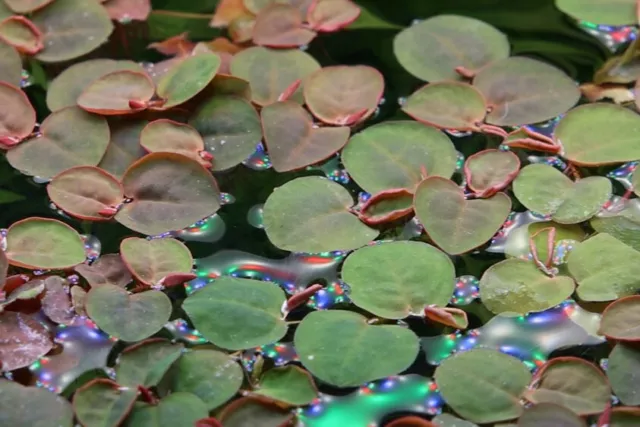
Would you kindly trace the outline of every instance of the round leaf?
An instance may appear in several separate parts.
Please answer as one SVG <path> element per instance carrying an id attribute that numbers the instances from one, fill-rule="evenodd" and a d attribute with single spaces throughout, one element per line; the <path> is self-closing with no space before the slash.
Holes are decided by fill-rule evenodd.
<path id="1" fill-rule="evenodd" d="M 412 191 L 422 179 L 421 170 L 423 165 L 429 175 L 449 178 L 456 169 L 457 155 L 454 146 L 445 134 L 432 127 L 409 121 L 388 121 L 370 127 L 358 133 L 351 138 L 342 153 L 342 161 L 352 178 L 366 191 L 373 194 L 386 190 L 404 188 Z"/>
<path id="2" fill-rule="evenodd" d="M 468 17 L 452 15 L 438 15 L 411 26 L 397 34 L 394 40 L 393 49 L 396 57 L 402 66 L 416 77 L 422 80 L 433 82 L 444 80 L 463 79 L 455 70 L 458 66 L 472 72 L 476 72 L 491 63 L 509 56 L 509 41 L 505 35 L 487 23 Z"/>
<path id="3" fill-rule="evenodd" d="M 356 20 L 361 15 L 361 9 L 356 4 L 349 0 L 324 0 L 320 1 L 311 1 L 306 15 L 306 19 L 309 24 L 314 30 L 324 32 L 335 32 L 347 26 Z"/>
<path id="4" fill-rule="evenodd" d="M 53 0 L 3 0 L 10 9 L 18 14 L 27 14 L 44 7 L 53 2 Z"/>
<path id="5" fill-rule="evenodd" d="M 110 174 L 98 168 L 89 166 L 78 166 L 66 170 L 54 177 L 47 187 L 47 193 L 54 204 L 66 212 L 83 220 L 98 221 L 109 219 L 109 216 L 100 215 L 101 210 L 115 207 L 124 200 L 124 194 L 120 182 Z"/>
<path id="6" fill-rule="evenodd" d="M 67 169 L 77 166 L 94 166 L 99 163 L 107 148 L 109 141 L 109 130 L 106 120 L 102 117 L 90 114 L 77 107 L 69 107 L 55 112 L 46 118 L 40 128 L 41 136 L 31 138 L 21 143 L 7 153 L 7 159 L 13 167 L 26 174 L 45 178 L 51 178 Z"/>
<path id="7" fill-rule="evenodd" d="M 217 346 L 231 350 L 246 349 L 275 342 L 285 335 L 287 328 L 286 323 L 282 318 L 280 311 L 285 301 L 285 294 L 275 283 L 224 276 L 215 280 L 215 282 L 191 295 L 184 301 L 183 308 L 195 326 L 202 335 Z"/>
<path id="8" fill-rule="evenodd" d="M 611 389 L 604 374 L 594 365 L 582 359 L 575 357 L 554 358 L 537 371 L 534 380 L 536 387 L 525 393 L 525 398 L 533 403 L 549 402 L 558 404 L 571 410 L 581 416 L 596 414 L 603 412 L 610 400 Z"/>
<path id="9" fill-rule="evenodd" d="M 7 426 L 52 427 L 73 427 L 73 411 L 70 404 L 63 398 L 43 388 L 37 387 L 26 387 L 16 382 L 3 379 L 0 382 L 0 407 L 4 409 L 0 414 L 0 424 Z"/>
<path id="10" fill-rule="evenodd" d="M 560 171 L 552 166 L 543 164 L 531 164 L 522 169 L 513 184 L 514 193 L 518 199 L 524 206 L 533 211 L 545 215 L 551 215 L 553 220 L 562 224 L 573 224 L 586 221 L 600 211 L 603 205 L 609 201 L 612 193 L 612 184 L 608 178 L 596 176 L 584 178 L 574 182 Z"/>
<path id="11" fill-rule="evenodd" d="M 150 290 L 131 295 L 124 289 L 114 285 L 106 284 L 91 289 L 87 295 L 86 304 L 86 309 L 89 316 L 100 328 L 110 335 L 124 341 L 138 341 L 146 338 L 158 332 L 168 321 L 172 310 L 171 301 L 164 293 L 154 290 Z"/>
<path id="12" fill-rule="evenodd" d="M 3 363 L 0 367 L 0 371 L 10 371 L 28 366 L 49 352 L 53 347 L 53 343 L 50 339 L 48 330 L 34 317 L 21 313 L 7 311 L 0 313 L 0 359 Z M 0 386 L 0 402 L 2 402 L 2 389 Z M 7 411 L 1 411 L 0 420 Z"/>
<path id="13" fill-rule="evenodd" d="M 11 265 L 31 269 L 67 269 L 84 262 L 86 257 L 83 241 L 80 236 L 73 228 L 57 220 L 33 217 L 15 223 L 9 228 L 6 237 L 6 255 Z"/>
<path id="14" fill-rule="evenodd" d="M 142 129 L 149 123 L 146 121 L 143 120 L 139 121 L 134 121 L 110 122 L 111 138 L 106 151 L 98 166 L 121 180 L 128 167 L 146 154 L 140 143 L 140 137 Z"/>
<path id="15" fill-rule="evenodd" d="M 138 109 L 131 106 L 131 102 L 146 103 L 152 98 L 155 93 L 155 86 L 149 76 L 142 72 L 127 70 L 119 70 L 107 74 L 95 80 L 86 87 L 80 95 L 77 100 L 78 105 L 87 111 L 104 115 L 111 115 L 126 114 L 136 112 Z"/>
<path id="16" fill-rule="evenodd" d="M 640 405 L 640 351 L 634 347 L 619 343 L 609 355 L 607 374 L 613 390 L 615 394 L 624 405 L 635 406 Z"/>
<path id="17" fill-rule="evenodd" d="M 580 165 L 590 166 L 619 163 L 640 159 L 640 146 L 635 143 L 637 136 L 637 130 L 640 126 L 640 115 L 626 108 L 612 104 L 595 103 L 581 106 L 570 111 L 561 119 L 554 131 L 554 140 L 563 147 L 563 156 L 574 163 Z"/>
<path id="18" fill-rule="evenodd" d="M 169 108 L 184 103 L 196 95 L 201 91 L 212 81 L 220 66 L 221 61 L 219 56 L 213 53 L 207 53 L 205 52 L 186 58 L 170 68 L 168 72 L 158 81 L 157 90 L 158 96 L 167 100 L 162 108 Z"/>
<path id="19" fill-rule="evenodd" d="M 26 94 L 19 89 L 6 82 L 0 82 L 0 145 L 5 138 L 15 143 L 28 136 L 32 131 L 36 122 L 36 114 Z"/>
<path id="20" fill-rule="evenodd" d="M 182 229 L 216 212 L 220 208 L 219 193 L 215 179 L 207 170 L 195 161 L 176 153 L 153 153 L 144 157 L 132 165 L 124 175 L 122 182 L 126 196 L 133 200 L 129 203 L 124 204 L 115 217 L 118 222 L 135 231 L 150 235 L 160 234 L 169 231 Z"/>
<path id="21" fill-rule="evenodd" d="M 43 48 L 42 39 L 42 35 L 39 29 L 29 20 L 22 16 L 13 16 L 0 21 L 0 39 L 11 45 L 20 52 L 25 54 L 32 55 L 37 53 Z"/>
<path id="22" fill-rule="evenodd" d="M 121 424 L 132 408 L 136 400 L 137 394 L 137 389 L 131 389 L 119 390 L 119 385 L 111 380 L 100 378 L 91 381 L 78 389 L 73 396 L 73 408 L 78 421 L 85 426 L 96 426 L 115 427 Z"/>
<path id="23" fill-rule="evenodd" d="M 408 98 L 401 110 L 420 122 L 446 129 L 453 129 L 462 131 L 471 130 L 478 130 L 478 124 L 482 122 L 486 114 L 486 103 L 481 93 L 471 85 L 459 82 L 443 82 L 426 85 L 419 89 Z"/>
<path id="24" fill-rule="evenodd" d="M 615 340 L 633 342 L 640 341 L 640 296 L 636 295 L 632 295 L 620 299 L 607 306 L 603 313 L 599 329 L 599 333 Z"/>
<path id="25" fill-rule="evenodd" d="M 280 249 L 298 252 L 319 252 L 354 249 L 365 245 L 377 237 L 378 232 L 361 223 L 358 218 L 349 212 L 349 208 L 354 204 L 351 194 L 338 184 L 322 177 L 304 177 L 295 179 L 276 189 L 268 198 L 264 206 L 263 223 L 269 240 Z"/>
<path id="26" fill-rule="evenodd" d="M 275 170 L 279 172 L 284 172 L 302 168 L 309 165 L 320 162 L 340 150 L 347 142 L 351 130 L 347 126 L 335 127 L 314 127 L 310 116 L 303 107 L 292 101 L 285 101 L 271 104 L 263 108 L 261 112 L 261 117 L 265 140 L 271 161 Z"/>
<path id="27" fill-rule="evenodd" d="M 454 292 L 455 272 L 453 264 L 447 255 L 430 245 L 420 242 L 402 241 L 369 246 L 359 249 L 348 257 L 342 268 L 342 279 L 350 288 L 349 296 L 353 303 L 377 316 L 390 319 L 401 319 L 413 314 L 420 314 L 426 305 L 446 306 Z"/>
<path id="28" fill-rule="evenodd" d="M 525 57 L 511 57 L 493 63 L 480 71 L 473 81 L 474 86 L 483 94 L 487 104 L 491 110 L 486 117 L 487 123 L 502 126 L 509 126 L 527 124 L 539 122 L 555 117 L 567 111 L 576 104 L 581 95 L 576 83 L 560 70 L 548 64 Z"/>
<path id="29" fill-rule="evenodd" d="M 259 117 L 254 107 L 246 100 L 240 97 L 232 96 L 215 96 L 202 103 L 188 122 L 201 134 L 204 141 L 206 151 L 214 156 L 213 171 L 221 171 L 229 169 L 239 164 L 251 155 L 262 138 L 262 131 Z"/>
<path id="30" fill-rule="evenodd" d="M 570 410 L 562 406 L 552 403 L 541 403 L 526 409 L 518 421 L 518 427 L 587 427 L 586 422 Z"/>
<path id="31" fill-rule="evenodd" d="M 22 78 L 22 61 L 20 56 L 16 50 L 11 46 L 1 41 L 0 42 L 0 82 L 5 82 L 14 86 L 19 86 Z M 5 105 L 3 101 L 1 105 Z"/>
<path id="32" fill-rule="evenodd" d="M 197 161 L 206 167 L 210 167 L 211 163 L 202 158 L 199 153 L 204 150 L 204 143 L 202 138 L 198 132 L 193 128 L 187 125 L 167 119 L 160 119 L 152 122 L 145 126 L 140 135 L 140 144 L 149 152 L 169 152 L 178 153 Z"/>
<path id="33" fill-rule="evenodd" d="M 375 69 L 368 66 L 333 66 L 320 69 L 308 76 L 304 81 L 304 98 L 307 105 L 314 116 L 326 123 L 336 125 L 351 125 L 373 114 L 384 92 L 384 77 Z"/>
<path id="34" fill-rule="evenodd" d="M 97 1 L 73 0 L 57 0 L 50 5 L 35 12 L 31 19 L 43 33 L 43 39 L 44 49 L 36 55 L 36 59 L 45 62 L 60 62 L 76 58 L 92 51 L 105 42 L 113 30 L 113 25 L 105 9 Z"/>
<path id="35" fill-rule="evenodd" d="M 254 44 L 259 45 L 273 47 L 294 47 L 307 45 L 315 38 L 316 32 L 304 27 L 302 20 L 302 16 L 299 10 L 293 6 L 285 4 L 272 3 L 260 11 L 256 18 L 255 24 L 253 29 L 252 40 Z"/>
<path id="36" fill-rule="evenodd" d="M 308 372 L 296 366 L 287 366 L 268 370 L 260 379 L 258 386 L 253 392 L 259 395 L 265 396 L 271 399 L 291 405 L 299 406 L 308 404 L 316 398 L 318 393 L 312 378 Z"/>
<path id="37" fill-rule="evenodd" d="M 182 344 L 175 344 L 166 340 L 158 339 L 149 340 L 141 342 L 127 348 L 120 354 L 116 368 L 116 376 L 118 383 L 125 386 L 134 387 L 141 385 L 145 387 L 152 387 L 157 385 L 171 366 L 182 354 L 184 347 Z"/>
<path id="38" fill-rule="evenodd" d="M 181 356 L 168 373 L 170 387 L 173 392 L 187 392 L 195 394 L 204 402 L 209 410 L 215 409 L 234 396 L 241 386 L 244 378 L 242 369 L 239 364 L 226 354 L 216 351 L 203 349 L 188 352 Z"/>
<path id="39" fill-rule="evenodd" d="M 192 393 L 178 392 L 173 392 L 165 397 L 156 405 L 149 405 L 145 404 L 134 407 L 131 413 L 127 419 L 127 425 L 133 427 L 161 427 L 192 426 L 198 425 L 196 422 L 200 419 L 208 417 L 209 413 L 207 407 L 203 401 Z"/>
<path id="40" fill-rule="evenodd" d="M 531 378 L 529 370 L 522 362 L 514 357 L 490 349 L 476 349 L 459 353 L 445 360 L 435 371 L 435 379 L 442 396 L 450 407 L 458 414 L 471 421 L 478 423 L 491 423 L 516 418 L 521 415 L 523 408 L 519 400 Z"/>
<path id="41" fill-rule="evenodd" d="M 316 311 L 307 315 L 300 324 L 295 332 L 294 343 L 302 364 L 316 377 L 332 385 L 340 387 L 351 387 L 358 386 L 366 382 L 396 374 L 406 369 L 414 362 L 419 350 L 419 343 L 415 334 L 409 329 L 394 325 L 369 325 L 365 317 L 353 312 L 341 310 Z"/>
<path id="42" fill-rule="evenodd" d="M 122 258 L 133 275 L 142 283 L 150 285 L 161 283 L 163 279 L 170 275 L 174 274 L 191 273 L 193 261 L 190 251 L 184 244 L 177 240 L 172 238 L 165 238 L 148 240 L 140 238 L 133 237 L 124 239 L 120 245 L 120 250 Z"/>
<path id="43" fill-rule="evenodd" d="M 262 47 L 252 47 L 235 54 L 231 63 L 231 73 L 235 76 L 245 79 L 250 83 L 253 102 L 261 106 L 267 105 L 277 101 L 280 95 L 297 80 L 302 79 L 320 68 L 318 62 L 308 54 L 298 49 L 286 50 L 274 50 Z M 302 92 L 299 88 L 290 98 L 302 104 Z"/>
<path id="44" fill-rule="evenodd" d="M 477 247 L 488 241 L 498 230 L 502 225 L 510 212 L 511 206 L 511 199 L 503 193 L 499 193 L 487 199 L 466 200 L 462 190 L 453 182 L 440 177 L 430 177 L 420 183 L 416 191 L 414 199 L 415 211 L 420 221 L 431 238 L 441 249 L 450 254 L 461 254 Z"/>
<path id="45" fill-rule="evenodd" d="M 470 189 L 480 194 L 484 193 L 497 191 L 506 187 L 518 174 L 520 167 L 520 161 L 517 155 L 512 152 L 508 152 L 497 150 L 484 150 L 470 156 L 465 163 L 464 170 L 466 181 Z"/>
<path id="46" fill-rule="evenodd" d="M 121 287 L 124 287 L 132 281 L 132 277 L 130 273 L 119 254 L 107 254 L 102 256 L 90 265 L 86 264 L 81 264 L 75 267 L 75 271 L 85 278 L 91 287 L 109 284 Z"/>
<path id="47" fill-rule="evenodd" d="M 532 261 L 518 259 L 507 259 L 491 266 L 484 273 L 480 281 L 480 297 L 485 307 L 496 314 L 505 313 L 516 313 L 524 315 L 530 312 L 540 312 L 560 304 L 574 292 L 575 284 L 571 278 L 564 276 L 549 277 L 540 271 Z"/>
<path id="48" fill-rule="evenodd" d="M 578 20 L 592 22 L 597 24 L 616 25 L 632 25 L 637 23 L 636 6 L 635 0 L 591 0 L 587 1 L 581 0 L 555 0 L 556 5 L 560 10 Z"/>

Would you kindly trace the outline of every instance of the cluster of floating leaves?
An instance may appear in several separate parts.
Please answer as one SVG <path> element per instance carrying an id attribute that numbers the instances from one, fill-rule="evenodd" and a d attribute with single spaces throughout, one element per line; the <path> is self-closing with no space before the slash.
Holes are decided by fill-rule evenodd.
<path id="1" fill-rule="evenodd" d="M 0 0 L 0 148 L 3 152 L 0 201 L 8 209 L 26 197 L 12 191 L 11 167 L 47 194 L 47 214 L 16 219 L 0 232 L 0 425 L 84 427 L 401 426 L 632 426 L 640 424 L 639 337 L 640 283 L 640 151 L 638 6 L 636 0 L 555 0 L 549 10 L 575 37 L 602 43 L 610 55 L 589 81 L 575 82 L 576 74 L 515 43 L 500 29 L 466 14 L 432 14 L 401 28 L 349 0 L 220 0 L 215 10 L 152 10 L 151 0 Z M 357 28 L 382 32 L 403 72 L 402 84 L 369 65 L 335 63 L 323 44 L 335 36 L 350 40 Z M 203 18 L 225 37 L 210 38 L 173 32 L 148 45 L 165 59 L 140 62 L 128 45 L 166 26 L 197 32 Z M 397 107 L 384 102 L 389 93 L 400 97 Z M 110 52 L 120 43 L 126 58 Z"/>

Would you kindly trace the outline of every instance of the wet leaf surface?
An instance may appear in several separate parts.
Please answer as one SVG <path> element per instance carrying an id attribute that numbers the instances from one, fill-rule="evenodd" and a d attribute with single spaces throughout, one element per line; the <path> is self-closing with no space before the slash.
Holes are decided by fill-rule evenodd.
<path id="1" fill-rule="evenodd" d="M 49 337 L 49 333 L 45 327 L 32 316 L 20 313 L 5 311 L 0 314 L 0 361 L 2 361 L 1 371 L 10 371 L 28 366 L 50 351 L 53 347 L 53 343 Z M 0 396 L 4 395 L 0 391 Z"/>
<path id="2" fill-rule="evenodd" d="M 296 366 L 288 366 L 272 369 L 263 374 L 259 381 L 259 386 L 254 391 L 255 394 L 267 397 L 276 401 L 298 406 L 308 404 L 317 397 L 317 390 L 310 374 L 304 370 Z"/>

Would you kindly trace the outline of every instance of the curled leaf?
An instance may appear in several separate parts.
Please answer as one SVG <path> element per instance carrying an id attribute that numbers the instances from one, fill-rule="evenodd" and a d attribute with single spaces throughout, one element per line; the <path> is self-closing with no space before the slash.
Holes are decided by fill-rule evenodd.
<path id="1" fill-rule="evenodd" d="M 602 318 L 598 333 L 606 336 L 611 339 L 626 342 L 635 342 L 640 341 L 640 324 L 638 320 L 640 319 L 640 296 L 636 295 L 631 295 L 619 299 L 608 305 L 602 314 Z"/>
<path id="2" fill-rule="evenodd" d="M 140 145 L 146 149 L 149 153 L 158 152 L 171 152 L 183 155 L 197 161 L 205 167 L 210 168 L 212 165 L 210 161 L 203 158 L 202 153 L 204 149 L 204 143 L 202 138 L 196 130 L 188 125 L 166 119 L 159 119 L 148 124 L 142 131 L 140 135 Z"/>
<path id="3" fill-rule="evenodd" d="M 0 21 L 0 39 L 14 47 L 20 52 L 25 54 L 34 55 L 43 49 L 42 34 L 38 28 L 28 19 L 22 16 L 13 16 Z"/>
<path id="4" fill-rule="evenodd" d="M 466 329 L 468 326 L 468 321 L 466 311 L 457 308 L 445 307 L 439 307 L 431 305 L 425 307 L 423 312 L 426 318 L 437 323 L 438 323 L 458 329 Z"/>
<path id="5" fill-rule="evenodd" d="M 413 213 L 413 193 L 405 189 L 395 189 L 393 190 L 385 190 L 371 196 L 362 206 L 358 215 L 363 222 L 368 225 L 377 225 L 393 221 L 407 217 Z"/>
<path id="6" fill-rule="evenodd" d="M 470 189 L 483 197 L 492 195 L 508 186 L 511 182 L 518 174 L 520 167 L 520 161 L 517 155 L 511 152 L 490 149 L 475 153 L 466 160 L 464 167 L 465 178 Z"/>
<path id="7" fill-rule="evenodd" d="M 34 318 L 29 315 L 7 311 L 0 314 L 0 361 L 2 362 L 0 370 L 5 371 L 10 371 L 28 366 L 50 351 L 53 347 L 53 343 L 50 339 L 48 330 L 39 322 Z"/>

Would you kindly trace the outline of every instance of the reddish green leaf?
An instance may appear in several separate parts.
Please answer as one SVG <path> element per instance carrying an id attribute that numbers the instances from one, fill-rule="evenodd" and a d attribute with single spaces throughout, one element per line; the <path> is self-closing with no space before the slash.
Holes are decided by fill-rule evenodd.
<path id="1" fill-rule="evenodd" d="M 160 338 L 154 338 L 139 342 L 124 349 L 118 359 L 116 366 L 116 377 L 119 384 L 134 387 L 141 385 L 145 387 L 152 387 L 157 385 L 165 375 L 167 371 L 175 361 L 179 359 L 185 351 L 184 345 L 180 343 L 173 343 L 168 340 Z"/>
<path id="2" fill-rule="evenodd" d="M 29 135 L 32 131 L 36 122 L 36 114 L 27 97 L 20 89 L 4 82 L 0 82 L 0 146 L 10 146 L 14 145 Z"/>
<path id="3" fill-rule="evenodd" d="M 117 427 L 122 423 L 132 409 L 137 397 L 138 390 L 130 388 L 121 390 L 118 384 L 111 380 L 103 378 L 95 378 L 78 389 L 74 394 L 72 403 L 75 414 L 78 420 L 82 425 L 87 426 Z"/>
<path id="4" fill-rule="evenodd" d="M 201 91 L 212 81 L 220 66 L 220 57 L 212 52 L 196 54 L 180 61 L 169 69 L 158 82 L 157 87 L 158 96 L 167 100 L 163 107 L 165 109 L 184 103 L 196 95 Z"/>
<path id="5" fill-rule="evenodd" d="M 209 153 L 206 153 L 203 158 L 204 143 L 202 138 L 198 132 L 190 126 L 181 123 L 166 119 L 159 119 L 148 124 L 142 131 L 140 135 L 140 145 L 146 149 L 149 153 L 158 152 L 170 152 L 183 155 L 197 161 L 205 167 L 209 168 L 213 165 L 210 160 L 206 160 L 205 157 L 210 157 Z"/>
<path id="6" fill-rule="evenodd" d="M 608 305 L 602 314 L 602 318 L 598 333 L 606 336 L 611 339 L 628 342 L 633 342 L 640 341 L 640 296 L 636 295 L 633 295 L 621 298 Z"/>
<path id="7" fill-rule="evenodd" d="M 130 114 L 145 109 L 155 92 L 155 86 L 149 76 L 141 72 L 126 70 L 118 70 L 102 76 L 87 86 L 80 95 L 77 100 L 78 105 L 87 111 L 104 115 Z"/>
<path id="8" fill-rule="evenodd" d="M 470 189 L 484 197 L 492 195 L 508 186 L 511 182 L 518 174 L 520 167 L 520 161 L 517 155 L 512 152 L 489 149 L 474 154 L 467 159 L 464 166 L 464 170 L 465 178 Z"/>
<path id="9" fill-rule="evenodd" d="M 268 401 L 262 398 L 250 397 L 242 397 L 233 401 L 223 409 L 218 417 L 220 423 L 224 423 L 224 427 L 240 427 L 253 426 L 259 424 L 263 427 L 280 427 L 285 426 L 293 421 L 294 415 L 288 410 L 282 408 L 274 402 Z M 222 424 L 201 424 L 196 427 L 218 427 Z"/>
<path id="10" fill-rule="evenodd" d="M 171 275 L 178 274 L 190 274 L 192 270 L 193 259 L 189 250 L 184 244 L 179 241 L 172 238 L 153 239 L 149 240 L 134 237 L 123 239 L 120 245 L 121 256 L 131 273 L 142 283 L 149 285 L 154 285 L 161 284 L 165 278 Z"/>
<path id="11" fill-rule="evenodd" d="M 0 42 L 0 82 L 5 82 L 14 86 L 20 86 L 22 75 L 22 61 L 20 56 L 16 50 L 11 46 L 1 41 Z"/>
<path id="12" fill-rule="evenodd" d="M 119 179 L 121 179 L 127 169 L 137 160 L 143 157 L 146 153 L 140 142 L 141 130 L 149 123 L 145 120 L 137 121 L 122 121 L 118 122 L 114 121 L 109 121 L 110 136 L 110 140 L 105 153 L 98 166 Z"/>
<path id="13" fill-rule="evenodd" d="M 347 26 L 354 21 L 360 16 L 361 10 L 356 4 L 349 0 L 312 0 L 306 16 L 307 21 L 313 30 L 321 32 L 332 32 L 337 31 Z"/>
<path id="14" fill-rule="evenodd" d="M 86 264 L 81 264 L 75 267 L 75 271 L 85 278 L 91 287 L 109 284 L 121 287 L 124 287 L 132 281 L 132 277 L 126 265 L 119 254 L 107 254 L 100 257 L 90 265 Z"/>
<path id="15" fill-rule="evenodd" d="M 295 47 L 309 44 L 316 36 L 315 32 L 303 26 L 302 15 L 298 9 L 292 6 L 286 4 L 272 3 L 260 11 L 256 18 L 252 39 L 255 44 L 270 47 Z"/>
<path id="16" fill-rule="evenodd" d="M 526 409 L 518 421 L 518 427 L 587 427 L 586 422 L 569 409 L 558 404 L 545 402 L 538 404 Z"/>
<path id="17" fill-rule="evenodd" d="M 314 382 L 313 378 L 309 372 L 295 365 L 283 367 L 277 367 L 269 370 L 262 375 L 253 393 L 269 398 L 287 405 L 293 405 L 298 406 L 307 405 L 317 397 L 318 391 Z"/>
<path id="18" fill-rule="evenodd" d="M 394 189 L 390 190 L 384 190 L 371 196 L 360 208 L 359 217 L 366 225 L 376 225 L 405 218 L 413 213 L 413 193 L 406 189 Z"/>
<path id="19" fill-rule="evenodd" d="M 10 371 L 28 366 L 50 351 L 53 347 L 53 343 L 50 339 L 48 330 L 35 318 L 29 315 L 15 312 L 5 311 L 0 314 L 0 359 L 3 363 L 0 367 L 0 371 Z"/>
<path id="20" fill-rule="evenodd" d="M 262 127 L 265 141 L 274 169 L 279 172 L 284 172 L 299 169 L 312 164 L 320 162 L 340 150 L 346 143 L 349 137 L 350 129 L 344 126 L 338 127 L 314 127 L 311 116 L 298 104 L 292 101 L 276 102 L 263 108 L 261 112 Z"/>
<path id="21" fill-rule="evenodd" d="M 27 14 L 42 8 L 53 2 L 55 0 L 4 0 L 4 3 L 13 11 L 20 14 Z"/>
<path id="22" fill-rule="evenodd" d="M 38 28 L 28 19 L 22 16 L 12 16 L 0 22 L 0 39 L 14 47 L 19 52 L 30 55 L 34 55 L 43 49 L 42 34 Z"/>

